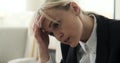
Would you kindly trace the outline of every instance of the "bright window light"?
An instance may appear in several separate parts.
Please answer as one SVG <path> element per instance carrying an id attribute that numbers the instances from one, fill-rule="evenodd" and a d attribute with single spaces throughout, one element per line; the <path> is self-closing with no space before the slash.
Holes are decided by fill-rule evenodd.
<path id="1" fill-rule="evenodd" d="M 12 12 L 19 12 L 27 10 L 26 9 L 26 0 L 0 0 L 0 11 L 5 11 L 9 12 L 7 11 Z"/>
<path id="2" fill-rule="evenodd" d="M 101 14 L 106 16 L 107 17 L 113 18 L 114 8 L 114 0 L 79 0 L 80 6 L 83 10 L 88 11 L 93 11 L 93 12 Z"/>

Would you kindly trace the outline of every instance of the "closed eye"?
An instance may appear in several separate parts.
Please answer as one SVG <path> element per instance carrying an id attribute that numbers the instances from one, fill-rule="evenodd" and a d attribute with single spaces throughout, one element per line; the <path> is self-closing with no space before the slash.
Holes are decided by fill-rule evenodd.
<path id="1" fill-rule="evenodd" d="M 59 23 L 53 23 L 52 28 L 53 26 L 53 29 L 59 28 Z"/>
<path id="2" fill-rule="evenodd" d="M 49 25 L 49 29 L 50 28 L 53 30 L 58 30 L 60 27 L 60 21 L 56 21 L 56 22 L 51 21 Z M 53 32 L 49 32 L 48 34 L 52 36 L 55 36 Z"/>
<path id="3" fill-rule="evenodd" d="M 54 22 L 50 25 L 52 25 L 52 29 L 55 30 L 60 28 L 60 22 L 58 21 L 59 22 Z"/>

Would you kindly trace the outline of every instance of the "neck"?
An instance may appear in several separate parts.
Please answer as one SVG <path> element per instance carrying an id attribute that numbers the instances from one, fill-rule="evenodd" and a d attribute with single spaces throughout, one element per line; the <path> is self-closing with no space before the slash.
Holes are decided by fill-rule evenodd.
<path id="1" fill-rule="evenodd" d="M 80 38 L 81 41 L 86 43 L 89 38 L 90 38 L 94 25 L 94 18 L 86 15 L 85 14 L 82 18 L 83 26 L 83 33 L 81 39 Z"/>

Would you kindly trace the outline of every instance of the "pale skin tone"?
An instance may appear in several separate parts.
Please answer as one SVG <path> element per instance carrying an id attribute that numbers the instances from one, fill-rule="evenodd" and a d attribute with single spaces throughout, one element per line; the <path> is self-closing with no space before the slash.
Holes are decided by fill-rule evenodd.
<path id="1" fill-rule="evenodd" d="M 48 35 L 51 34 L 53 34 L 55 38 L 59 40 L 60 42 L 71 46 L 72 47 L 76 47 L 79 41 L 86 42 L 89 38 L 91 34 L 93 27 L 94 21 L 93 23 L 93 18 L 90 17 L 86 15 L 82 15 L 82 16 L 79 15 L 81 10 L 80 9 L 78 5 L 76 3 L 72 2 L 71 1 L 69 10 L 64 10 L 52 9 L 54 8 L 46 10 L 45 9 L 45 13 L 51 17 L 51 18 L 55 20 L 60 24 L 57 24 L 52 21 L 51 21 L 48 19 L 43 15 L 42 15 L 39 17 L 37 23 L 36 21 L 33 29 L 33 30 L 35 34 L 35 39 L 36 37 L 39 46 L 40 54 L 41 63 L 46 63 L 49 59 L 48 47 L 49 43 L 49 39 Z M 39 28 L 39 26 L 35 24 L 38 24 L 41 20 L 42 22 L 42 28 Z"/>

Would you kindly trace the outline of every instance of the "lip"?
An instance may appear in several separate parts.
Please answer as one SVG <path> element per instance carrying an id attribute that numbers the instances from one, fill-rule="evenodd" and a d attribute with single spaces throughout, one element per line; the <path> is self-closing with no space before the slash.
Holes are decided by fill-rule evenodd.
<path id="1" fill-rule="evenodd" d="M 69 37 L 63 41 L 66 43 L 69 43 L 70 37 Z"/>

